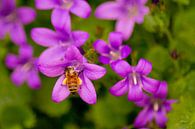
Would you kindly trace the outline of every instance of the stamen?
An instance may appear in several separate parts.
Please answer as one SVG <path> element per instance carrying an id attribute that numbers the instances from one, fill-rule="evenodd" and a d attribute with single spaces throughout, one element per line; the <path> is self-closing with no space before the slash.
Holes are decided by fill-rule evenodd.
<path id="1" fill-rule="evenodd" d="M 158 102 L 155 102 L 153 106 L 153 110 L 157 112 L 159 110 L 159 106 Z"/>
<path id="2" fill-rule="evenodd" d="M 136 73 L 133 73 L 132 76 L 133 84 L 136 85 L 138 84 L 138 82 L 137 78 Z"/>

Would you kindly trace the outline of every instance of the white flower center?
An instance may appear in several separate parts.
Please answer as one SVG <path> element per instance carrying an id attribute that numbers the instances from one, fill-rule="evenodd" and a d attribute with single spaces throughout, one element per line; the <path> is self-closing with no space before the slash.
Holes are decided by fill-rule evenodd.
<path id="1" fill-rule="evenodd" d="M 22 66 L 22 70 L 26 72 L 31 70 L 33 67 L 33 65 L 31 61 L 30 61 L 26 63 Z"/>
<path id="2" fill-rule="evenodd" d="M 71 0 L 63 0 L 63 4 L 62 7 L 69 10 L 73 5 L 73 1 Z"/>
<path id="3" fill-rule="evenodd" d="M 153 107 L 153 109 L 156 113 L 159 109 L 159 103 L 158 102 L 154 102 Z"/>
<path id="4" fill-rule="evenodd" d="M 128 16 L 131 18 L 137 16 L 138 14 L 138 9 L 137 5 L 132 5 L 134 6 L 131 6 L 127 8 L 128 12 Z"/>
<path id="5" fill-rule="evenodd" d="M 112 60 L 115 60 L 120 59 L 120 53 L 118 52 L 110 51 L 110 53 Z"/>

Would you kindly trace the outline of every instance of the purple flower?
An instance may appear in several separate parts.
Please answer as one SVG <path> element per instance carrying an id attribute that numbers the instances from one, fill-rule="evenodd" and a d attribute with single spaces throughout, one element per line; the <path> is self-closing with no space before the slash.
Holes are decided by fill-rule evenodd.
<path id="1" fill-rule="evenodd" d="M 138 115 L 134 123 L 134 126 L 138 128 L 142 127 L 146 127 L 147 125 L 148 124 L 154 120 L 156 123 L 160 128 L 164 128 L 166 124 L 167 120 L 167 116 L 166 118 L 167 112 L 169 112 L 171 109 L 171 105 L 177 101 L 175 100 L 168 100 L 166 99 L 167 93 L 167 84 L 164 80 L 162 83 L 161 81 L 158 91 L 154 94 L 155 95 L 151 97 L 147 97 L 142 101 L 137 103 L 138 106 L 144 107 L 144 108 Z"/>
<path id="2" fill-rule="evenodd" d="M 33 89 L 37 89 L 40 88 L 41 84 L 36 63 L 37 59 L 33 57 L 33 51 L 31 46 L 22 46 L 19 50 L 19 56 L 12 54 L 8 54 L 6 58 L 6 64 L 8 68 L 13 69 L 14 69 L 13 74 L 12 72 L 11 78 L 13 82 L 16 86 L 21 86 L 26 80 L 27 82 L 29 87 Z"/>
<path id="3" fill-rule="evenodd" d="M 91 10 L 91 9 L 88 3 L 84 0 L 35 0 L 36 7 L 39 9 L 43 10 L 54 9 L 52 13 L 51 20 L 54 25 L 58 25 L 54 23 L 56 23 L 57 22 L 62 25 L 65 24 L 71 24 L 70 20 L 70 16 L 69 12 L 70 12 L 82 18 L 88 18 L 90 16 Z M 71 27 L 70 25 L 69 27 Z"/>
<path id="4" fill-rule="evenodd" d="M 40 63 L 39 61 L 39 68 L 41 72 L 45 75 L 49 77 L 55 77 L 60 76 L 55 85 L 52 94 L 52 100 L 57 103 L 62 101 L 68 97 L 72 91 L 73 90 L 77 90 L 76 91 L 83 100 L 84 101 L 89 104 L 95 104 L 97 98 L 95 89 L 91 81 L 92 80 L 96 80 L 100 78 L 105 75 L 106 71 L 106 69 L 100 66 L 93 64 L 89 64 L 86 59 L 82 56 L 78 49 L 74 46 L 69 46 L 71 47 L 68 47 L 65 53 L 64 62 L 59 64 L 53 61 L 53 65 L 48 66 L 48 65 L 43 63 L 43 61 Z M 76 78 L 74 79 L 79 81 L 78 82 L 76 86 L 77 88 L 75 89 L 75 86 L 71 86 L 71 84 L 67 83 L 69 78 L 66 74 L 69 70 L 70 69 L 71 69 L 71 73 L 73 73 L 76 75 L 72 78 Z"/>
<path id="5" fill-rule="evenodd" d="M 55 31 L 45 28 L 36 28 L 32 29 L 31 34 L 32 39 L 38 44 L 45 47 L 50 47 L 44 51 L 39 58 L 41 62 L 42 61 L 45 61 L 42 63 L 46 64 L 45 60 L 47 60 L 47 64 L 53 64 L 53 62 L 59 63 L 60 62 L 64 63 L 64 54 L 67 48 L 72 45 L 79 47 L 83 45 L 89 37 L 89 35 L 87 32 L 81 31 L 74 31 L 72 32 L 66 28 L 63 28 L 71 25 L 69 25 L 59 24 L 61 23 L 59 19 L 55 24 L 54 22 Z M 70 28 L 69 26 L 68 28 Z"/>
<path id="6" fill-rule="evenodd" d="M 26 36 L 25 31 L 23 27 L 23 25 L 29 24 L 30 23 L 35 19 L 36 15 L 35 11 L 31 8 L 27 7 L 23 7 L 17 8 L 16 9 L 15 0 L 1 0 L 0 3 L 0 30 L 1 28 L 0 35 L 0 39 L 4 39 L 6 34 L 9 33 L 12 41 L 17 44 L 20 45 L 25 44 L 26 42 Z"/>
<path id="7" fill-rule="evenodd" d="M 116 96 L 120 96 L 128 92 L 128 100 L 131 101 L 139 101 L 143 99 L 144 97 L 144 93 L 147 92 L 153 94 L 157 91 L 158 87 L 160 82 L 154 79 L 147 77 L 147 75 L 151 72 L 152 68 L 152 64 L 146 60 L 144 59 L 140 59 L 137 65 L 138 66 L 130 66 L 127 62 L 122 60 L 118 61 L 115 62 L 111 64 L 112 69 L 118 74 L 122 77 L 125 78 L 114 85 L 114 86 L 110 88 L 111 95 L 112 94 Z"/>
<path id="8" fill-rule="evenodd" d="M 106 2 L 101 5 L 96 9 L 95 16 L 98 18 L 102 19 L 117 20 L 116 26 L 115 29 L 117 32 L 121 32 L 123 35 L 123 39 L 127 40 L 132 34 L 135 23 L 141 24 L 142 23 L 144 19 L 144 15 L 146 15 L 149 11 L 148 7 L 146 7 L 144 6 L 147 1 L 148 0 L 117 0 L 114 2 L 112 1 Z"/>
<path id="9" fill-rule="evenodd" d="M 122 45 L 122 34 L 117 32 L 111 32 L 109 35 L 109 43 L 108 45 L 105 41 L 101 40 L 97 40 L 93 45 L 95 49 L 101 56 L 99 57 L 99 61 L 104 64 L 108 64 L 113 62 L 114 61 L 115 61 L 126 58 L 131 52 L 131 48 L 126 45 Z"/>

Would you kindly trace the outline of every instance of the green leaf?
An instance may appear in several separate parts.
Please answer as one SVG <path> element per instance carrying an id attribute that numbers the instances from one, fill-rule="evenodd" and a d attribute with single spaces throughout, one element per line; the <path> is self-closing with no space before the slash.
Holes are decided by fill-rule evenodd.
<path id="1" fill-rule="evenodd" d="M 175 82 L 170 83 L 169 90 L 170 96 L 174 98 L 177 98 L 185 94 L 186 95 L 192 95 L 190 96 L 195 97 L 195 85 L 194 87 L 195 81 L 195 71 L 191 71 L 191 72 L 186 75 L 186 76 L 174 81 Z"/>
<path id="2" fill-rule="evenodd" d="M 36 120 L 34 115 L 32 111 L 27 107 L 24 105 L 9 105 L 5 106 L 1 112 L 0 116 L 0 120 L 1 124 L 4 129 L 20 128 L 22 129 L 23 127 L 28 128 L 32 128 L 35 124 Z"/>
<path id="3" fill-rule="evenodd" d="M 36 93 L 34 97 L 34 101 L 33 102 L 35 107 L 37 108 L 48 115 L 52 117 L 58 117 L 69 111 L 70 107 L 70 101 L 67 100 L 69 99 L 62 101 L 64 102 L 58 103 L 56 103 L 52 101 L 51 96 L 53 87 L 55 83 L 56 79 L 50 78 L 43 78 L 42 81 L 43 87 L 38 91 Z"/>
<path id="4" fill-rule="evenodd" d="M 157 75 L 158 77 L 156 78 L 163 78 L 161 77 L 163 73 L 168 71 L 169 67 L 173 65 L 168 50 L 160 46 L 155 46 L 151 48 L 146 55 L 146 59 L 147 59 L 151 62 L 152 62 L 153 67 L 153 71 L 154 75 L 155 73 L 159 74 Z"/>
<path id="5" fill-rule="evenodd" d="M 121 128 L 126 124 L 126 120 L 127 114 L 131 112 L 132 110 L 132 103 L 128 102 L 126 97 L 121 97 L 119 98 L 114 96 L 108 95 L 104 99 L 97 101 L 99 102 L 95 105 L 94 106 L 92 112 L 94 121 L 98 129 L 110 129 Z"/>
<path id="6" fill-rule="evenodd" d="M 179 102 L 173 105 L 173 109 L 168 115 L 169 120 L 167 124 L 167 129 L 194 129 L 195 125 L 195 103 L 194 98 L 187 96 L 183 96 L 179 98 L 181 99 L 177 101 Z"/>
<path id="7" fill-rule="evenodd" d="M 177 49 L 180 54 L 180 55 L 183 59 L 188 60 L 192 62 L 195 62 L 195 57 L 191 55 L 195 55 L 195 42 L 194 38 L 195 32 L 195 12 L 194 14 L 195 9 L 193 8 L 191 9 L 184 12 L 185 11 L 183 11 L 177 14 L 174 21 L 174 27 L 173 25 L 174 32 L 174 36 L 176 40 L 170 44 L 170 48 L 175 49 Z M 181 19 L 182 17 L 182 21 Z"/>
<path id="8" fill-rule="evenodd" d="M 177 4 L 185 5 L 189 5 L 190 4 L 190 0 L 174 0 L 172 1 L 179 3 Z"/>

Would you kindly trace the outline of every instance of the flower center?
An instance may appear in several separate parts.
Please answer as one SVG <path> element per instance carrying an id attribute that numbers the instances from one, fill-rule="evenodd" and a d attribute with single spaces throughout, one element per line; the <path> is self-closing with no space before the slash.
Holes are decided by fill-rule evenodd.
<path id="1" fill-rule="evenodd" d="M 131 85 L 138 85 L 139 82 L 140 84 L 140 79 L 138 74 L 135 73 L 137 72 L 132 72 L 134 73 L 130 74 L 130 80 L 132 81 L 129 81 L 133 84 Z"/>
<path id="2" fill-rule="evenodd" d="M 17 18 L 16 13 L 12 12 L 14 13 L 11 13 L 5 16 L 5 21 L 8 23 L 12 23 L 12 22 L 17 20 Z"/>
<path id="3" fill-rule="evenodd" d="M 22 70 L 26 72 L 31 70 L 33 68 L 33 64 L 32 61 L 30 61 L 26 63 L 22 66 Z"/>
<path id="4" fill-rule="evenodd" d="M 137 5 L 132 5 L 134 6 L 131 6 L 127 8 L 128 12 L 128 16 L 131 18 L 135 16 L 137 16 L 138 12 L 138 8 Z"/>
<path id="5" fill-rule="evenodd" d="M 63 0 L 63 5 L 61 6 L 65 9 L 69 9 L 68 10 L 73 6 L 73 1 L 71 0 Z"/>
<path id="6" fill-rule="evenodd" d="M 114 60 L 120 59 L 120 53 L 115 51 L 110 51 L 110 55 L 113 61 Z"/>
<path id="7" fill-rule="evenodd" d="M 159 109 L 159 103 L 158 102 L 154 102 L 153 107 L 153 109 L 156 113 Z"/>

